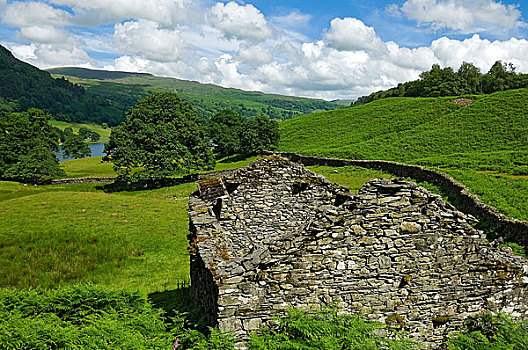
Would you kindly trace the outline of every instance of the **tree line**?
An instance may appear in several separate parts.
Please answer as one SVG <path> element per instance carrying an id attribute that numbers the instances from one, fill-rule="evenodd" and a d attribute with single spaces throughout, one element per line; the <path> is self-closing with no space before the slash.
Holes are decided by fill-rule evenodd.
<path id="1" fill-rule="evenodd" d="M 138 181 L 155 180 L 171 176 L 190 173 L 195 170 L 203 169 L 208 170 L 213 169 L 217 158 L 238 154 L 245 156 L 256 154 L 266 148 L 277 147 L 279 138 L 278 123 L 267 116 L 261 116 L 249 120 L 230 110 L 225 110 L 218 113 L 206 123 L 202 122 L 191 105 L 178 97 L 174 92 L 153 94 L 140 101 L 128 111 L 124 122 L 112 130 L 109 142 L 105 147 L 106 159 L 114 162 L 114 168 L 119 177 L 133 182 Z"/>
<path id="2" fill-rule="evenodd" d="M 430 70 L 420 73 L 420 79 L 413 81 L 398 84 L 396 87 L 386 90 L 376 92 L 369 95 L 360 97 L 351 105 L 359 105 L 371 102 L 379 99 L 391 97 L 426 97 L 457 96 L 471 94 L 489 94 L 495 92 L 528 87 L 528 74 L 518 74 L 513 64 L 496 61 L 487 73 L 483 74 L 478 67 L 471 63 L 463 62 L 459 69 L 455 72 L 451 67 L 441 68 L 439 64 L 434 64 Z"/>
<path id="3" fill-rule="evenodd" d="M 106 159 L 113 162 L 116 173 L 126 181 L 154 180 L 181 174 L 189 173 L 194 170 L 213 169 L 217 158 L 238 154 L 246 157 L 277 146 L 279 138 L 278 122 L 264 115 L 250 120 L 228 109 L 219 113 L 206 123 L 200 119 L 191 105 L 181 99 L 174 93 L 158 93 L 141 100 L 127 112 L 125 122 L 112 129 L 109 142 L 105 147 Z M 61 143 L 66 157 L 80 158 L 91 154 L 85 140 L 97 141 L 100 137 L 97 133 L 82 127 L 76 135 L 70 127 L 63 130 L 48 125 L 52 115 L 38 109 L 31 109 L 17 113 L 16 106 L 0 101 L 0 179 L 27 182 L 45 182 L 65 175 L 54 154 Z"/>

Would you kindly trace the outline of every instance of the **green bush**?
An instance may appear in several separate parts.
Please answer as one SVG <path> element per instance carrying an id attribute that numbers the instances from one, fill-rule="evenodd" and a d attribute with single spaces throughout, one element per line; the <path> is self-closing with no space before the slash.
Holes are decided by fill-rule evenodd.
<path id="1" fill-rule="evenodd" d="M 448 350 L 520 350 L 528 348 L 528 322 L 517 322 L 513 320 L 508 316 L 502 313 L 495 315 L 491 313 L 486 313 L 466 321 L 466 325 L 463 331 L 448 341 L 446 345 Z"/>
<path id="2" fill-rule="evenodd" d="M 258 334 L 252 334 L 249 345 L 250 349 L 260 350 L 319 349 L 359 349 L 363 350 L 376 349 L 396 349 L 400 350 L 417 348 L 418 344 L 406 339 L 403 339 L 396 334 L 398 339 L 393 340 L 378 335 L 380 330 L 386 327 L 383 323 L 366 321 L 360 315 L 350 315 L 340 314 L 337 308 L 324 308 L 313 314 L 293 309 L 289 310 L 287 316 L 278 320 L 278 329 L 273 330 L 265 328 Z"/>
<path id="3" fill-rule="evenodd" d="M 167 330 L 167 326 L 163 321 L 162 312 L 154 308 L 142 297 L 137 293 L 122 291 L 111 291 L 102 287 L 90 286 L 75 286 L 54 290 L 46 290 L 38 289 L 25 291 L 13 289 L 0 290 L 0 349 L 169 349 L 173 344 L 177 336 L 176 330 Z"/>

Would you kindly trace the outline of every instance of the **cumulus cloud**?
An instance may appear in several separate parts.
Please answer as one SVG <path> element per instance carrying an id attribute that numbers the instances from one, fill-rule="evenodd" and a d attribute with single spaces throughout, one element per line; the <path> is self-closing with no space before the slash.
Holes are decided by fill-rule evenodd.
<path id="1" fill-rule="evenodd" d="M 221 30 L 228 38 L 233 37 L 238 39 L 254 41 L 262 41 L 270 37 L 272 33 L 263 14 L 256 8 L 250 4 L 243 6 L 233 1 L 226 4 L 218 3 L 209 10 L 208 17 L 209 21 L 213 27 Z"/>
<path id="2" fill-rule="evenodd" d="M 21 38 L 32 42 L 43 43 L 61 43 L 66 41 L 70 38 L 70 34 L 64 30 L 60 29 L 50 26 L 43 25 L 41 26 L 29 26 L 20 28 L 20 31 L 16 34 Z"/>
<path id="3" fill-rule="evenodd" d="M 117 47 L 124 52 L 131 54 L 141 54 L 148 59 L 163 62 L 177 61 L 184 57 L 186 50 L 184 41 L 182 39 L 178 30 L 162 29 L 158 23 L 146 20 L 140 20 L 138 21 L 131 21 L 115 25 L 114 40 Z"/>
<path id="4" fill-rule="evenodd" d="M 449 29 L 465 33 L 478 32 L 478 31 L 507 30 L 517 27 L 520 23 L 521 14 L 517 7 L 513 5 L 505 5 L 500 2 L 496 2 L 492 0 L 407 0 L 402 6 L 397 9 L 394 5 L 390 5 L 387 9 L 392 14 L 398 13 L 398 10 L 409 19 L 417 21 L 421 25 L 430 26 L 433 30 L 445 29 Z"/>
<path id="5" fill-rule="evenodd" d="M 245 45 L 240 47 L 238 54 L 239 59 L 243 62 L 255 66 L 271 63 L 273 59 L 271 52 L 267 49 L 260 46 L 249 46 Z"/>
<path id="6" fill-rule="evenodd" d="M 479 35 L 475 35 L 462 41 L 450 39 L 445 37 L 433 41 L 431 45 L 431 49 L 436 57 L 443 65 L 458 68 L 464 61 L 473 63 L 484 72 L 488 71 L 492 64 L 498 60 L 505 62 L 511 62 L 517 67 L 519 71 L 528 72 L 528 41 L 524 39 L 520 39 L 512 38 L 506 41 L 490 41 L 485 39 L 481 39 Z"/>
<path id="7" fill-rule="evenodd" d="M 345 19 L 336 18 L 331 21 L 330 29 L 324 34 L 324 40 L 331 46 L 339 50 L 352 51 L 364 50 L 369 51 L 377 51 L 383 48 L 383 44 L 380 38 L 376 34 L 374 28 L 366 26 L 360 19 L 346 17 Z"/>
<path id="8" fill-rule="evenodd" d="M 78 16 L 85 21 L 92 24 L 98 24 L 119 21 L 132 18 L 139 19 L 145 19 L 157 22 L 166 26 L 171 26 L 185 19 L 189 14 L 188 10 L 193 2 L 189 0 L 51 0 L 52 4 L 71 6 Z"/>
<path id="9" fill-rule="evenodd" d="M 301 34 L 311 21 L 311 16 L 294 11 L 282 16 L 266 18 L 257 8 L 241 1 L 228 2 L 185 0 L 49 0 L 45 2 L 9 2 L 0 0 L 2 22 L 18 29 L 15 39 L 32 43 L 28 45 L 8 43 L 9 47 L 18 58 L 43 68 L 59 66 L 105 67 L 103 69 L 144 72 L 250 90 L 330 99 L 343 98 L 351 99 L 413 79 L 436 63 L 457 69 L 463 61 L 473 62 L 485 73 L 496 60 L 511 62 L 522 72 L 528 72 L 528 41 L 514 38 L 501 41 L 489 41 L 477 35 L 463 40 L 442 37 L 420 47 L 408 48 L 391 41 L 385 42 L 378 36 L 374 28 L 355 18 L 334 18 L 318 39 L 310 39 Z M 519 25 L 520 15 L 517 8 L 488 0 L 408 0 L 402 5 L 392 5 L 386 10 L 394 15 L 407 17 L 437 29 L 448 28 L 461 31 L 479 27 L 492 28 L 511 28 Z M 108 61 L 96 61 L 88 55 L 101 51 Z M 111 26 L 97 26 L 102 23 L 111 23 Z M 203 7 L 208 3 L 213 3 L 212 7 Z M 53 8 L 57 5 L 67 6 L 63 8 Z"/>
<path id="10" fill-rule="evenodd" d="M 71 23 L 72 17 L 67 11 L 56 9 L 44 3 L 32 2 L 14 2 L 7 5 L 2 14 L 1 17 L 2 22 L 10 26 L 19 27 L 42 25 L 57 26 L 63 26 Z"/>
<path id="11" fill-rule="evenodd" d="M 69 42 L 62 45 L 44 44 L 16 45 L 10 47 L 11 50 L 16 57 L 22 60 L 45 69 L 48 68 L 62 66 L 76 66 L 92 68 L 97 64 L 83 49 L 72 42 Z"/>

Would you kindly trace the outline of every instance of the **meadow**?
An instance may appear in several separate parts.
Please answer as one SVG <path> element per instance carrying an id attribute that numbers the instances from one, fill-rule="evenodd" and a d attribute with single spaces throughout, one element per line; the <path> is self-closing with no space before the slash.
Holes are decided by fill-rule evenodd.
<path id="1" fill-rule="evenodd" d="M 466 96 L 474 101 L 468 107 L 462 107 L 452 102 L 456 99 L 450 97 L 432 98 L 389 98 L 375 101 L 367 104 L 334 111 L 316 113 L 281 122 L 281 138 L 279 150 L 314 155 L 353 159 L 374 159 L 389 160 L 422 165 L 445 172 L 466 185 L 486 203 L 494 206 L 506 214 L 521 220 L 528 220 L 528 208 L 525 203 L 528 196 L 528 141 L 528 122 L 525 111 L 525 103 L 528 99 L 528 89 L 521 89 L 480 96 Z"/>

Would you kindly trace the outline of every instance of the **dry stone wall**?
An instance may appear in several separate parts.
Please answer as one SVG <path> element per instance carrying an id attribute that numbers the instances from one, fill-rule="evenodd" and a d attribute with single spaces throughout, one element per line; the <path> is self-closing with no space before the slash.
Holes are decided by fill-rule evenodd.
<path id="1" fill-rule="evenodd" d="M 210 323 L 243 338 L 263 325 L 271 325 L 274 317 L 283 315 L 289 307 L 307 308 L 336 303 L 346 312 L 357 312 L 359 308 L 367 310 L 366 317 L 409 332 L 411 337 L 431 348 L 441 343 L 448 333 L 460 327 L 465 318 L 485 310 L 502 310 L 512 315 L 526 319 L 528 315 L 528 261 L 486 243 L 483 233 L 474 229 L 470 224 L 474 219 L 446 203 L 438 196 L 411 182 L 381 179 L 370 181 L 355 195 L 298 165 L 276 155 L 257 161 L 221 179 L 202 183 L 189 201 L 191 269 L 191 285 L 196 299 L 203 307 Z"/>

